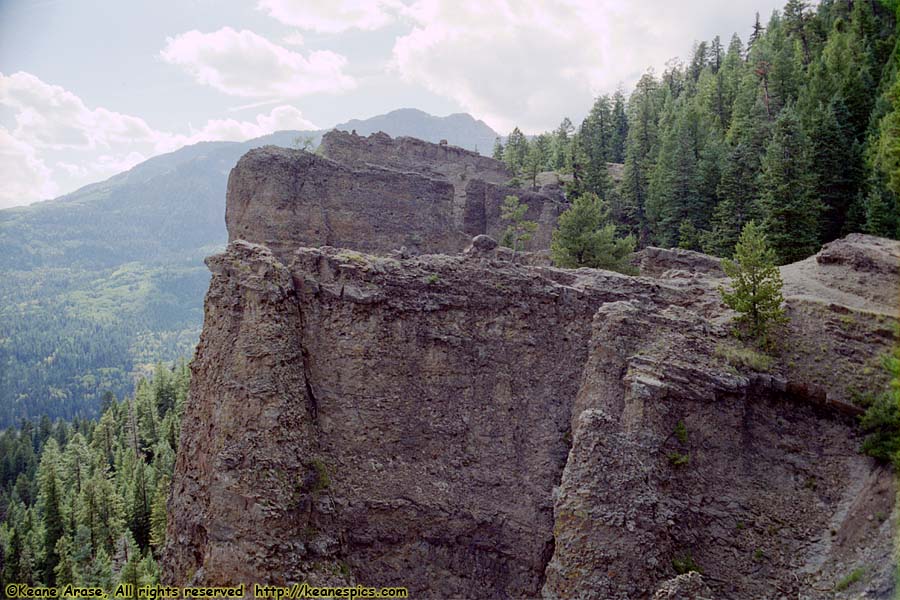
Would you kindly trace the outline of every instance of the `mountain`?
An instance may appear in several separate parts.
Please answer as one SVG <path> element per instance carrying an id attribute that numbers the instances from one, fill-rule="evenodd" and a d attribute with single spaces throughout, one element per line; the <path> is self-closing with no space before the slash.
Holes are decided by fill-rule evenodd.
<path id="1" fill-rule="evenodd" d="M 479 152 L 490 156 L 495 139 L 500 135 L 482 121 L 474 119 L 470 114 L 458 113 L 443 117 L 435 117 L 416 109 L 405 108 L 363 120 L 355 119 L 339 125 L 334 128 L 346 131 L 355 131 L 360 135 L 367 135 L 382 131 L 394 137 L 401 136 L 415 137 L 427 141 L 438 142 L 444 138 L 450 144 Z"/>
<path id="2" fill-rule="evenodd" d="M 65 418 L 94 415 L 104 392 L 111 391 L 120 396 L 130 391 L 135 377 L 150 370 L 156 362 L 190 354 L 202 324 L 202 299 L 210 277 L 202 259 L 222 248 L 227 238 L 224 224 L 225 196 L 228 174 L 239 158 L 251 149 L 265 145 L 294 146 L 309 138 L 317 146 L 324 131 L 281 131 L 245 142 L 202 142 L 148 160 L 123 173 L 55 199 L 0 211 L 0 362 L 0 427 L 42 414 Z M 446 138 L 450 143 L 488 153 L 497 134 L 482 122 L 462 113 L 439 118 L 413 109 L 403 109 L 364 120 L 352 120 L 335 128 L 364 134 L 380 130 L 393 136 L 406 135 L 436 142 Z"/>

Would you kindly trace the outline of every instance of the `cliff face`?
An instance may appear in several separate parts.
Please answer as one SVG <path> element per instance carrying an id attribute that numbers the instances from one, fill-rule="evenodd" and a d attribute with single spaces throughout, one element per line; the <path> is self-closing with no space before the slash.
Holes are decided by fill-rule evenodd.
<path id="1" fill-rule="evenodd" d="M 475 234 L 488 234 L 499 238 L 509 224 L 501 219 L 500 208 L 506 195 L 516 195 L 530 207 L 525 217 L 538 223 L 539 229 L 526 248 L 535 249 L 549 248 L 550 235 L 567 203 L 558 189 L 544 193 L 505 187 L 511 176 L 503 163 L 460 148 L 405 138 L 393 139 L 379 132 L 366 138 L 333 130 L 323 137 L 322 150 L 327 158 L 298 150 L 270 147 L 251 151 L 241 159 L 229 177 L 226 212 L 229 240 L 241 239 L 267 245 L 277 256 L 284 257 L 295 247 L 328 245 L 379 254 L 404 249 L 411 254 L 461 252 Z"/>
<path id="2" fill-rule="evenodd" d="M 895 319 L 886 288 L 896 292 L 900 244 L 859 235 L 833 243 L 816 258 L 783 268 L 792 323 L 784 335 L 783 366 L 746 367 L 715 288 L 724 281 L 714 258 L 652 248 L 639 257 L 647 278 L 529 266 L 530 258 L 479 240 L 462 254 L 393 259 L 332 248 L 302 248 L 279 205 L 279 184 L 308 190 L 342 180 L 350 167 L 293 152 L 307 166 L 302 184 L 277 170 L 240 176 L 250 197 L 229 222 L 233 239 L 225 253 L 207 260 L 213 273 L 177 462 L 163 570 L 169 583 L 294 582 L 408 586 L 414 597 L 549 598 L 638 598 L 711 588 L 714 598 L 821 597 L 852 569 L 866 565 L 865 597 L 887 597 L 892 588 L 892 543 L 895 489 L 891 474 L 860 454 L 847 388 L 892 341 L 879 333 Z M 817 374 L 821 348 L 836 349 L 827 359 L 830 378 Z M 678 569 L 694 564 L 704 575 L 674 579 Z M 249 232 L 271 232 L 255 237 L 270 247 L 237 239 Z M 451 182 L 438 182 L 450 198 L 456 193 Z M 381 243 L 357 236 L 355 244 Z"/>

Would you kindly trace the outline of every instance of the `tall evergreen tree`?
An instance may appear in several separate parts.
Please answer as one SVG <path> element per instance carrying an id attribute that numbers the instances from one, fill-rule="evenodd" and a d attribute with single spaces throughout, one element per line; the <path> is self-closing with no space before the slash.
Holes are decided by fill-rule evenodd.
<path id="1" fill-rule="evenodd" d="M 515 127 L 513 131 L 509 134 L 504 151 L 503 160 L 514 174 L 520 174 L 525 163 L 528 147 L 528 140 L 519 128 Z"/>
<path id="2" fill-rule="evenodd" d="M 762 162 L 761 185 L 761 205 L 763 217 L 763 228 L 781 264 L 805 258 L 819 249 L 820 214 L 820 200 L 813 195 L 814 188 L 811 179 L 811 164 L 808 142 L 793 107 L 789 105 L 784 109 L 774 125 L 772 136 Z"/>
<path id="3" fill-rule="evenodd" d="M 658 153 L 659 84 L 652 73 L 647 73 L 640 79 L 628 104 L 628 135 L 623 180 L 621 184 L 621 205 L 613 208 L 613 214 L 617 221 L 623 223 L 629 231 L 635 234 L 639 246 L 647 245 L 650 241 L 650 228 L 646 213 L 646 205 L 649 195 L 650 180 Z"/>
<path id="4" fill-rule="evenodd" d="M 762 36 L 765 30 L 761 23 L 760 14 L 757 12 L 755 16 L 755 20 L 751 34 L 748 40 L 747 49 L 747 53 L 748 59 L 754 47 Z"/>
<path id="5" fill-rule="evenodd" d="M 807 128 L 811 154 L 811 176 L 814 188 L 812 193 L 821 200 L 823 211 L 819 236 L 822 242 L 832 241 L 843 234 L 851 203 L 858 195 L 863 182 L 862 148 L 850 131 L 846 108 L 839 96 L 834 96 L 827 106 L 821 106 L 810 116 Z"/>
<path id="6" fill-rule="evenodd" d="M 496 160 L 502 161 L 504 157 L 504 147 L 500 137 L 495 138 L 495 139 L 492 151 L 492 157 Z"/>
<path id="7" fill-rule="evenodd" d="M 623 163 L 625 160 L 625 150 L 628 132 L 628 126 L 626 110 L 626 103 L 624 95 L 621 90 L 617 90 L 613 97 L 612 122 L 612 130 L 608 160 L 615 163 Z"/>
<path id="8" fill-rule="evenodd" d="M 61 502 L 57 470 L 56 457 L 49 453 L 45 452 L 44 457 L 50 463 L 42 474 L 41 501 L 43 512 L 44 533 L 43 546 L 44 555 L 43 570 L 43 579 L 52 587 L 56 582 L 56 568 L 60 561 L 58 543 L 65 533 L 65 526 L 61 508 Z"/>
<path id="9" fill-rule="evenodd" d="M 551 153 L 551 163 L 553 168 L 560 172 L 567 172 L 572 170 L 572 142 L 571 137 L 575 130 L 574 126 L 569 118 L 566 116 L 554 132 Z"/>
<path id="10" fill-rule="evenodd" d="M 652 243 L 670 248 L 678 243 L 680 225 L 685 219 L 692 222 L 691 213 L 703 211 L 695 206 L 700 203 L 698 163 L 701 142 L 697 115 L 693 108 L 682 103 L 676 109 L 668 108 L 673 114 L 665 120 L 661 137 L 659 158 L 652 175 L 646 207 L 647 218 L 652 234 Z"/>

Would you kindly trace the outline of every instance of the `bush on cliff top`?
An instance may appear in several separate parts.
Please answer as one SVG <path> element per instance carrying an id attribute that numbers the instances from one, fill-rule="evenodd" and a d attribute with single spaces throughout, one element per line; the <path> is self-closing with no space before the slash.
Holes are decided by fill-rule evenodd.
<path id="1" fill-rule="evenodd" d="M 873 401 L 861 419 L 861 427 L 869 434 L 864 441 L 862 447 L 863 452 L 880 460 L 891 461 L 896 468 L 900 468 L 900 345 L 898 345 L 890 355 L 884 357 L 884 366 L 891 375 L 891 382 L 888 388 Z"/>
<path id="2" fill-rule="evenodd" d="M 588 192 L 576 198 L 569 209 L 560 215 L 557 228 L 553 233 L 551 248 L 552 257 L 555 264 L 567 268 L 587 267 L 611 270 L 632 275 L 634 270 L 629 263 L 629 259 L 635 247 L 635 239 L 630 235 L 624 238 L 618 237 L 615 225 L 609 221 L 609 210 L 605 202 L 595 194 Z"/>

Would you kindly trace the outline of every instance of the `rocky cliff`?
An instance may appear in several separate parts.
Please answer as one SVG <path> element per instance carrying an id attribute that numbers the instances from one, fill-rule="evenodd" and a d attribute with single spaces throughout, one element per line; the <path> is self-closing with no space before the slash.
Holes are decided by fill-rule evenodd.
<path id="1" fill-rule="evenodd" d="M 268 150 L 246 157 L 232 181 L 229 249 L 207 261 L 213 273 L 170 502 L 163 578 L 172 583 L 294 582 L 407 586 L 414 597 L 563 598 L 729 597 L 831 597 L 837 582 L 858 567 L 867 575 L 848 591 L 860 597 L 890 597 L 896 489 L 890 472 L 860 454 L 850 390 L 884 383 L 872 364 L 892 342 L 889 331 L 895 320 L 900 244 L 862 235 L 832 243 L 815 258 L 783 268 L 790 316 L 779 359 L 771 364 L 735 340 L 715 288 L 725 281 L 715 259 L 681 251 L 649 249 L 638 258 L 646 277 L 532 266 L 528 255 L 514 254 L 481 237 L 462 254 L 387 258 L 348 249 L 302 247 L 291 203 L 279 190 L 322 190 L 363 173 L 427 182 L 452 202 L 454 183 L 416 173 Z M 248 167 L 264 159 L 305 164 L 254 173 Z M 352 238 L 357 248 L 379 244 L 367 231 Z M 695 567 L 703 576 L 676 576 Z"/>
<path id="2" fill-rule="evenodd" d="M 540 224 L 527 249 L 547 248 L 558 216 L 568 206 L 558 187 L 536 192 L 505 186 L 511 176 L 503 163 L 461 148 L 402 137 L 394 139 L 380 132 L 367 137 L 332 130 L 322 138 L 323 156 L 270 146 L 246 153 L 229 176 L 226 211 L 229 240 L 241 239 L 266 245 L 282 259 L 295 247 L 327 245 L 380 254 L 405 248 L 408 253 L 454 253 L 463 250 L 474 235 L 487 234 L 499 238 L 509 224 L 501 219 L 500 208 L 506 195 L 516 195 L 530 207 L 525 217 Z"/>

